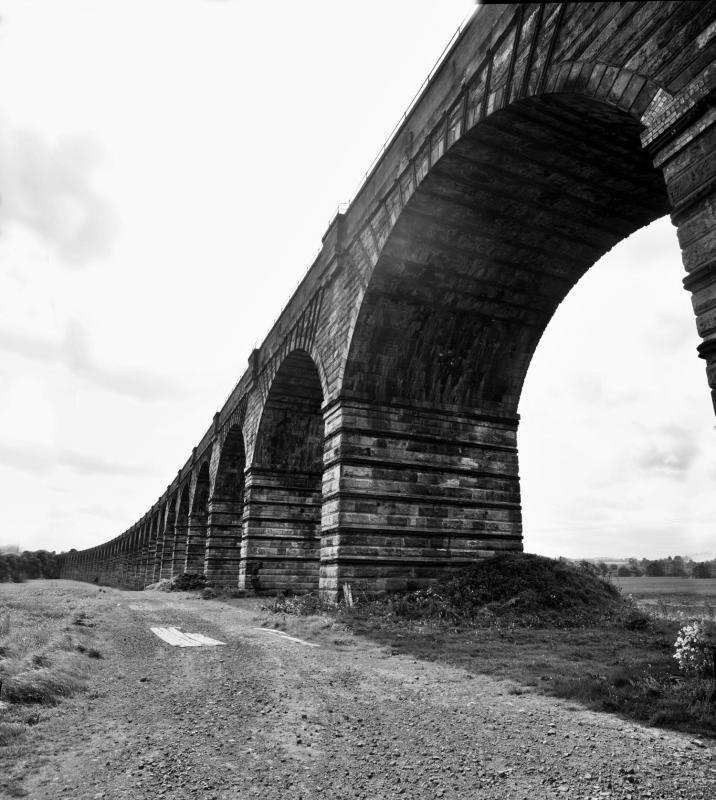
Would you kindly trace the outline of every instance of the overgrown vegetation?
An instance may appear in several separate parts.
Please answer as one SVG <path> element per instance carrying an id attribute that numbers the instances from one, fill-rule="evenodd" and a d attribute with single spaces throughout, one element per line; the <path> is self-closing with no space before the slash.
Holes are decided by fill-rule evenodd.
<path id="1" fill-rule="evenodd" d="M 168 579 L 163 579 L 144 588 L 148 590 L 155 590 L 168 592 L 175 591 L 181 591 L 204 590 L 207 586 L 207 579 L 205 575 L 194 573 L 185 573 Z"/>
<path id="2" fill-rule="evenodd" d="M 274 615 L 329 615 L 358 634 L 365 634 L 387 646 L 393 654 L 405 653 L 462 667 L 474 673 L 488 674 L 513 681 L 515 694 L 533 691 L 574 700 L 591 709 L 619 714 L 648 724 L 689 731 L 699 735 L 716 736 L 716 710 L 713 678 L 681 673 L 674 658 L 674 646 L 680 623 L 672 619 L 658 618 L 640 608 L 632 598 L 625 597 L 589 563 L 575 564 L 524 554 L 503 554 L 455 575 L 430 588 L 370 599 L 356 586 L 352 586 L 353 606 L 324 604 L 314 595 L 276 598 L 264 606 Z"/>
<path id="3" fill-rule="evenodd" d="M 55 554 L 44 550 L 31 552 L 27 551 L 20 553 L 0 552 L 0 582 L 13 582 L 18 583 L 29 579 L 46 578 L 57 578 L 59 574 L 59 568 Z"/>
<path id="4" fill-rule="evenodd" d="M 85 611 L 78 607 L 75 597 L 59 589 L 43 593 L 28 603 L 26 594 L 20 600 L 10 586 L 2 590 L 0 609 L 0 755 L 17 753 L 30 728 L 42 721 L 45 708 L 53 705 L 83 689 L 90 660 L 103 657 L 91 644 L 93 623 Z M 20 791 L 16 779 L 9 775 L 0 775 L 0 796 L 13 796 Z"/>

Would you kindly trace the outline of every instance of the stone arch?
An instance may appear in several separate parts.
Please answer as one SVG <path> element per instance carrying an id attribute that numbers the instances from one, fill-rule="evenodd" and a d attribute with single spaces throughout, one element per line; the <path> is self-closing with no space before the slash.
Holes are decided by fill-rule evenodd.
<path id="1" fill-rule="evenodd" d="M 140 578 L 140 583 L 142 588 L 152 582 L 151 581 L 155 542 L 156 524 L 156 516 L 151 508 L 146 517 L 144 528 L 144 534 L 142 550 L 142 564 Z"/>
<path id="2" fill-rule="evenodd" d="M 172 556 L 174 543 L 174 529 L 172 509 L 176 501 L 176 496 L 169 496 L 168 492 L 161 507 L 160 516 L 160 539 L 158 543 L 157 554 L 157 565 L 155 575 L 157 580 L 167 579 L 171 577 Z"/>
<path id="3" fill-rule="evenodd" d="M 131 526 L 126 533 L 126 543 L 125 550 L 126 550 L 124 571 L 126 584 L 131 587 L 134 585 L 137 544 L 136 543 L 136 526 Z"/>
<path id="4" fill-rule="evenodd" d="M 251 465 L 246 476 L 245 532 L 241 560 L 241 586 L 270 590 L 306 591 L 318 588 L 321 532 L 321 491 L 324 429 L 322 416 L 323 390 L 318 370 L 307 350 L 295 349 L 287 355 L 278 368 L 267 394 L 258 428 Z"/>
<path id="5" fill-rule="evenodd" d="M 160 555 L 160 549 L 162 533 L 161 528 L 161 515 L 159 507 L 155 506 L 151 513 L 149 529 L 149 537 L 147 563 L 145 578 L 145 584 L 148 585 L 152 584 L 157 580 Z"/>
<path id="6" fill-rule="evenodd" d="M 187 536 L 190 508 L 190 487 L 188 482 L 178 488 L 175 505 L 174 518 L 174 544 L 172 556 L 172 564 L 171 573 L 173 577 L 186 571 L 187 549 Z"/>
<path id="7" fill-rule="evenodd" d="M 518 7 L 515 17 L 467 80 L 431 130 L 414 147 L 411 133 L 408 148 L 413 153 L 404 161 L 400 172 L 375 205 L 365 224 L 355 234 L 346 251 L 346 261 L 352 271 L 361 275 L 360 290 L 349 309 L 348 342 L 352 343 L 367 290 L 388 239 L 414 194 L 439 163 L 453 148 L 465 146 L 463 140 L 492 117 L 522 101 L 563 94 L 595 101 L 622 111 L 644 130 L 666 114 L 675 97 L 644 74 L 604 61 L 563 60 L 551 65 L 545 52 L 539 53 L 546 43 L 537 44 L 541 28 L 551 14 L 555 18 L 560 16 L 556 6 L 541 22 L 525 27 L 515 21 L 523 14 Z M 516 31 L 523 53 L 513 55 L 512 74 L 505 75 L 507 58 Z M 535 52 L 527 58 L 527 39 L 534 38 Z M 347 361 L 339 369 L 338 384 L 343 386 Z M 532 13 L 531 24 L 543 14 Z"/>
<path id="8" fill-rule="evenodd" d="M 198 464 L 193 473 L 190 489 L 190 505 L 189 514 L 202 513 L 206 513 L 207 505 L 211 490 L 210 461 L 208 458 L 203 460 Z"/>
<path id="9" fill-rule="evenodd" d="M 311 359 L 319 377 L 323 398 L 327 397 L 329 393 L 329 384 L 328 375 L 322 354 L 316 340 L 318 324 L 320 320 L 324 296 L 324 289 L 319 289 L 307 302 L 302 313 L 288 332 L 274 352 L 269 356 L 260 371 L 258 377 L 258 387 L 263 405 L 267 398 L 271 387 L 278 371 L 289 356 L 294 352 L 298 351 L 305 352 Z"/>
<path id="10" fill-rule="evenodd" d="M 239 575 L 242 533 L 242 522 L 244 502 L 244 476 L 246 465 L 245 443 L 241 425 L 233 424 L 223 437 L 215 477 L 208 508 L 208 528 L 206 558 L 206 577 L 213 585 L 227 588 L 237 586 Z"/>
<path id="11" fill-rule="evenodd" d="M 195 472 L 188 522 L 185 572 L 192 574 L 203 574 L 205 569 L 206 543 L 210 491 L 211 485 L 209 460 L 203 460 Z"/>
<path id="12" fill-rule="evenodd" d="M 130 559 L 132 551 L 132 532 L 130 528 L 121 535 L 120 582 L 120 585 L 125 586 L 130 585 Z"/>
<path id="13" fill-rule="evenodd" d="M 386 238 L 363 299 L 346 366 L 342 395 L 450 404 L 514 417 L 522 381 L 532 352 L 553 311 L 584 272 L 618 241 L 671 210 L 662 176 L 640 145 L 641 123 L 615 107 L 577 95 L 550 95 L 519 101 L 489 117 L 464 136 L 431 167 Z"/>
<path id="14" fill-rule="evenodd" d="M 139 524 L 138 551 L 137 553 L 138 559 L 136 579 L 136 584 L 139 589 L 143 588 L 145 584 L 149 547 L 149 536 L 150 516 L 148 512 L 142 518 Z"/>
<path id="15" fill-rule="evenodd" d="M 345 561 L 357 566 L 342 567 L 341 574 L 357 580 L 366 571 L 361 562 L 376 554 L 370 571 L 383 572 L 376 588 L 396 588 L 423 583 L 442 568 L 466 563 L 500 549 L 520 549 L 522 530 L 516 441 L 518 400 L 531 357 L 555 309 L 587 269 L 620 240 L 671 210 L 663 175 L 641 145 L 642 124 L 634 114 L 595 98 L 567 91 L 519 100 L 491 113 L 416 170 L 421 179 L 391 225 L 375 238 L 375 261 L 354 328 L 343 377 L 341 401 L 329 426 L 341 430 L 327 447 L 350 454 L 341 460 L 342 518 L 351 522 L 339 526 Z"/>

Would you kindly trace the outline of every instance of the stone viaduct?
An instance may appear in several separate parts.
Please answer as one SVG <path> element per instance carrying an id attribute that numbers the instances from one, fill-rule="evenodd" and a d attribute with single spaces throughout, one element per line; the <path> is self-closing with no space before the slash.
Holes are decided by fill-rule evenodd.
<path id="1" fill-rule="evenodd" d="M 516 409 L 530 360 L 550 317 L 578 279 L 609 249 L 638 229 L 669 212 L 677 230 L 709 384 L 716 395 L 716 2 L 501 3 L 479 6 L 449 50 L 344 214 L 338 214 L 325 233 L 321 252 L 205 434 L 156 503 L 131 527 L 104 545 L 62 555 L 62 576 L 138 588 L 182 572 L 202 573 L 216 586 L 248 588 L 255 569 L 265 590 L 316 590 L 335 600 L 346 581 L 377 591 L 424 585 L 446 570 L 522 545 Z"/>

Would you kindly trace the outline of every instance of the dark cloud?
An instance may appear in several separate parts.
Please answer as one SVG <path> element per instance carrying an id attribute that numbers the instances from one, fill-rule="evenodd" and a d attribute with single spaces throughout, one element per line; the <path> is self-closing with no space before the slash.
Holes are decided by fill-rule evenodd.
<path id="1" fill-rule="evenodd" d="M 655 471 L 671 477 L 680 478 L 687 472 L 700 450 L 693 432 L 674 425 L 667 425 L 658 430 L 651 432 L 637 459 L 638 466 L 647 471 Z"/>
<path id="2" fill-rule="evenodd" d="M 87 333 L 78 321 L 70 321 L 63 340 L 55 341 L 36 337 L 10 330 L 0 330 L 0 349 L 18 355 L 43 363 L 54 363 L 64 365 L 76 376 L 99 388 L 136 399 L 150 401 L 164 399 L 177 392 L 173 382 L 157 374 L 141 370 L 114 368 L 98 365 L 91 355 Z"/>
<path id="3" fill-rule="evenodd" d="M 130 476 L 148 473 L 145 468 L 119 463 L 65 449 L 59 449 L 37 444 L 9 444 L 0 442 L 0 464 L 36 475 L 45 475 L 58 467 L 68 468 L 81 475 L 103 475 Z"/>
<path id="4" fill-rule="evenodd" d="M 2 180 L 0 191 L 0 234 L 8 225 L 17 224 L 30 229 L 53 248 L 64 263 L 71 266 L 81 266 L 107 253 L 114 228 L 113 216 L 108 203 L 92 186 L 93 173 L 100 160 L 97 147 L 89 137 L 66 137 L 50 145 L 35 134 L 27 131 L 8 131 L 0 120 L 0 173 Z"/>

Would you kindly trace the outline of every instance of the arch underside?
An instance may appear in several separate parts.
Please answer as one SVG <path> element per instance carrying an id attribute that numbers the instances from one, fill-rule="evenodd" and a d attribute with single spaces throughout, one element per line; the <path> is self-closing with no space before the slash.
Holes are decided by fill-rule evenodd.
<path id="1" fill-rule="evenodd" d="M 253 462 L 246 479 L 246 506 L 240 584 L 250 588 L 290 590 L 300 591 L 317 589 L 319 584 L 321 497 L 323 447 L 322 388 L 316 365 L 305 350 L 296 350 L 288 355 L 275 376 L 265 403 L 257 437 Z"/>
<path id="2" fill-rule="evenodd" d="M 432 168 L 401 213 L 379 256 L 357 320 L 342 387 L 340 480 L 342 519 L 332 542 L 342 547 L 341 574 L 368 578 L 376 588 L 396 588 L 427 581 L 443 568 L 458 566 L 500 549 L 521 549 L 522 535 L 516 436 L 520 393 L 532 355 L 553 313 L 576 282 L 602 255 L 627 236 L 670 210 L 663 180 L 640 145 L 640 123 L 618 109 L 583 97 L 554 95 L 519 102 L 487 118 L 451 147 Z"/>
<path id="3" fill-rule="evenodd" d="M 205 561 L 208 514 L 208 506 L 210 491 L 210 478 L 209 461 L 204 461 L 199 468 L 188 518 L 185 570 L 187 574 L 203 574 Z"/>
<path id="4" fill-rule="evenodd" d="M 670 211 L 662 176 L 641 148 L 639 123 L 614 107 L 582 97 L 554 95 L 522 101 L 491 116 L 463 137 L 435 164 L 401 214 L 381 254 L 363 302 L 346 369 L 343 395 L 390 402 L 403 401 L 456 406 L 502 416 L 514 416 L 530 359 L 550 318 L 574 284 L 599 258 L 622 239 Z"/>
<path id="5" fill-rule="evenodd" d="M 180 491 L 174 524 L 174 542 L 172 558 L 172 575 L 178 575 L 185 572 L 186 565 L 187 543 L 187 537 L 190 502 L 190 494 L 189 487 L 186 483 Z"/>
<path id="6" fill-rule="evenodd" d="M 175 539 L 175 518 L 176 508 L 178 501 L 178 495 L 176 494 L 168 500 L 166 507 L 162 514 L 163 536 L 161 546 L 161 550 L 158 557 L 158 575 L 159 579 L 167 579 L 172 578 L 173 558 Z"/>
<path id="7" fill-rule="evenodd" d="M 229 431 L 223 443 L 219 460 L 214 490 L 208 506 L 208 530 L 206 547 L 205 572 L 207 578 L 213 585 L 226 588 L 237 586 L 240 567 L 244 494 L 245 450 L 243 436 L 240 426 L 234 425 Z"/>

